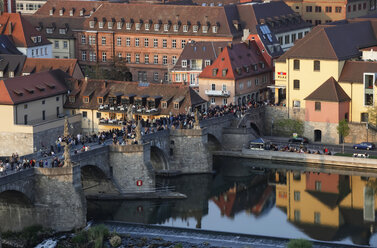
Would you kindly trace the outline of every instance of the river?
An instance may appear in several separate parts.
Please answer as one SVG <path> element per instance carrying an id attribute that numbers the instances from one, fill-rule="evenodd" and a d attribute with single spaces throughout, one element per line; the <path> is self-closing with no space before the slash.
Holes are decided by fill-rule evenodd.
<path id="1" fill-rule="evenodd" d="M 214 159 L 215 174 L 197 175 L 188 175 L 171 178 L 158 178 L 158 186 L 174 186 L 177 191 L 186 194 L 188 199 L 176 200 L 130 201 L 88 201 L 88 220 L 103 221 L 114 221 L 149 224 L 226 232 L 289 238 L 301 238 L 345 244 L 377 246 L 376 221 L 375 215 L 377 206 L 375 190 L 377 186 L 377 170 L 360 170 L 338 167 L 328 168 L 306 165 L 284 164 L 271 161 L 229 158 L 219 156 Z"/>

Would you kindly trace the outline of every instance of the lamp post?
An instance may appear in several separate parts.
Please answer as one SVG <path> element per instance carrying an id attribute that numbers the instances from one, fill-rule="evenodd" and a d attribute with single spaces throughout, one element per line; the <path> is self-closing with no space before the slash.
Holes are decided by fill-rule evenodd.
<path id="1" fill-rule="evenodd" d="M 366 135 L 367 133 L 366 138 L 367 143 L 368 141 L 368 132 L 369 126 L 367 121 L 366 124 Z"/>

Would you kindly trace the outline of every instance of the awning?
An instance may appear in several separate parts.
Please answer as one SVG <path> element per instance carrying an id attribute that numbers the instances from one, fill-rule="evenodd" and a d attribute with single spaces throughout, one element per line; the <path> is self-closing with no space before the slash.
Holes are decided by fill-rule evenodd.
<path id="1" fill-rule="evenodd" d="M 267 88 L 276 89 L 276 88 L 279 89 L 284 89 L 287 87 L 283 85 L 271 85 L 266 87 L 269 87 Z"/>

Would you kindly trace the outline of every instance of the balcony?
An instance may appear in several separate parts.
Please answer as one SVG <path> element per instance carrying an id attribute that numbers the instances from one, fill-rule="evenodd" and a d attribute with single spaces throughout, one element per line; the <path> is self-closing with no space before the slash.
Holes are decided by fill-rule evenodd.
<path id="1" fill-rule="evenodd" d="M 230 91 L 226 90 L 205 90 L 205 94 L 209 96 L 218 96 L 229 97 L 230 95 Z"/>
<path id="2" fill-rule="evenodd" d="M 109 119 L 101 118 L 99 121 L 99 125 L 103 125 L 120 126 L 128 124 L 126 122 L 126 121 L 114 119 Z"/>

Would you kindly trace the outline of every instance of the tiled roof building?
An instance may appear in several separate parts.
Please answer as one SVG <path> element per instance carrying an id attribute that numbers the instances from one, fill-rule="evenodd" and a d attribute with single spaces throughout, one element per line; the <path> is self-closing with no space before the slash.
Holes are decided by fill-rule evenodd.
<path id="1" fill-rule="evenodd" d="M 267 86 L 272 83 L 272 67 L 267 64 L 258 47 L 254 41 L 249 41 L 246 43 L 230 44 L 224 48 L 212 65 L 205 67 L 199 77 L 199 92 L 202 97 L 209 100 L 213 104 L 219 105 L 234 104 L 243 104 L 252 99 L 258 101 L 267 99 Z"/>
<path id="2" fill-rule="evenodd" d="M 71 91 L 64 106 L 68 109 L 75 113 L 80 113 L 84 116 L 82 125 L 84 130 L 91 131 L 104 130 L 122 127 L 122 121 L 127 120 L 127 108 L 131 105 L 135 106 L 132 112 L 135 119 L 139 117 L 151 120 L 158 117 L 181 114 L 185 114 L 197 107 L 202 107 L 207 103 L 199 95 L 188 86 L 180 84 L 155 84 L 131 82 L 96 80 L 75 80 L 69 84 Z"/>
<path id="3" fill-rule="evenodd" d="M 3 13 L 0 17 L 0 34 L 9 36 L 18 50 L 28 57 L 38 57 L 51 58 L 51 42 L 48 41 L 44 34 L 34 29 L 32 25 L 22 16 L 18 13 Z"/>

